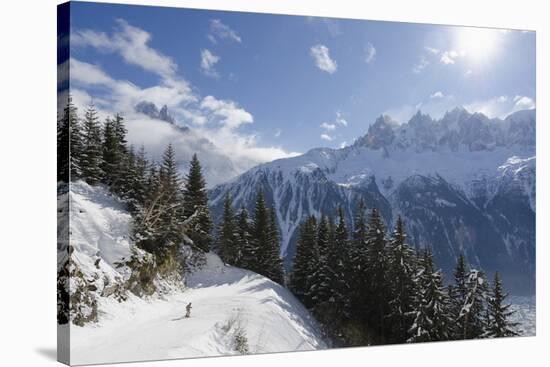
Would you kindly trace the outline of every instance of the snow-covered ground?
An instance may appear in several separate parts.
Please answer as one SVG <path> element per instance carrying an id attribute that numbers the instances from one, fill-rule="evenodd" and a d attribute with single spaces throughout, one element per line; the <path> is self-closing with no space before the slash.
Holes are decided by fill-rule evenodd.
<path id="1" fill-rule="evenodd" d="M 317 325 L 302 305 L 286 289 L 264 277 L 248 271 L 223 265 L 217 256 L 208 254 L 206 266 L 189 277 L 187 290 L 168 295 L 161 299 L 146 300 L 134 297 L 123 303 L 106 298 L 101 298 L 100 307 L 102 313 L 98 324 L 81 327 L 71 326 L 71 363 L 82 364 L 211 356 L 238 354 L 235 350 L 235 335 L 239 330 L 247 337 L 249 353 L 261 353 L 321 349 L 326 347 Z M 185 318 L 185 306 L 192 302 L 191 318 Z"/>
<path id="2" fill-rule="evenodd" d="M 126 290 L 127 301 L 118 302 L 121 298 L 106 290 L 116 284 L 124 284 L 132 270 L 124 264 L 132 254 L 142 252 L 134 246 L 130 237 L 131 218 L 124 206 L 103 187 L 90 186 L 83 182 L 74 182 L 69 194 L 71 208 L 70 221 L 62 217 L 61 227 L 70 226 L 70 242 L 74 249 L 72 256 L 73 264 L 80 269 L 86 282 L 94 285 L 95 291 L 86 290 L 97 303 L 98 321 L 79 326 L 70 325 L 71 364 L 90 364 L 237 354 L 235 340 L 238 335 L 246 337 L 249 353 L 261 353 L 319 349 L 326 347 L 316 322 L 296 298 L 286 289 L 264 277 L 252 272 L 224 265 L 216 255 L 208 253 L 205 266 L 186 276 L 187 287 L 171 287 L 160 279 L 155 295 L 141 299 Z M 190 301 L 192 305 L 191 318 L 184 318 L 186 306 Z M 66 241 L 62 241 L 60 256 L 64 257 Z M 59 200 L 67 200 L 66 193 Z M 76 284 L 71 283 L 70 287 L 75 288 Z"/>
<path id="3" fill-rule="evenodd" d="M 511 296 L 508 301 L 512 304 L 512 310 L 515 312 L 512 318 L 514 322 L 519 323 L 518 327 L 522 332 L 522 336 L 536 336 L 536 296 Z"/>

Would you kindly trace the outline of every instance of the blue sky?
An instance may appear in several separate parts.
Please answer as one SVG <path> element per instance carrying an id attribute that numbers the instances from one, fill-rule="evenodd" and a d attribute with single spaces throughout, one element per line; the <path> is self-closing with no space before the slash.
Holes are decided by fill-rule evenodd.
<path id="1" fill-rule="evenodd" d="M 71 89 L 76 102 L 84 105 L 92 100 L 105 113 L 122 112 L 132 119 L 133 107 L 139 100 L 149 100 L 160 106 L 166 104 L 179 122 L 202 133 L 215 143 L 239 150 L 239 154 L 265 160 L 282 157 L 320 146 L 336 147 L 353 143 L 380 114 L 388 114 L 403 123 L 419 109 L 438 117 L 448 110 L 461 105 L 472 111 L 481 111 L 492 117 L 503 117 L 516 110 L 535 107 L 535 32 L 491 30 L 433 25 L 194 10 L 174 8 L 85 3 L 72 3 L 71 22 Z"/>

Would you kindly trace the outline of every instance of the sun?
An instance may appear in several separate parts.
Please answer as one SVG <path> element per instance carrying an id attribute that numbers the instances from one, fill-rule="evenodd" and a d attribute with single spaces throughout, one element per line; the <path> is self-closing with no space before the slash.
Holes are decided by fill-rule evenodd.
<path id="1" fill-rule="evenodd" d="M 472 64 L 481 65 L 491 62 L 498 54 L 502 48 L 502 44 L 506 31 L 497 29 L 469 27 L 461 27 L 456 29 L 455 40 L 455 45 L 456 53 Z"/>

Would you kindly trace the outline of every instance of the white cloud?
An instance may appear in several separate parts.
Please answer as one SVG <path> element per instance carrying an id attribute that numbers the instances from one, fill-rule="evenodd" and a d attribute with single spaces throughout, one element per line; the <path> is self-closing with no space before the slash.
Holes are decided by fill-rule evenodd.
<path id="1" fill-rule="evenodd" d="M 430 98 L 434 99 L 435 98 L 443 98 L 444 96 L 444 95 L 441 91 L 438 91 L 434 92 L 434 93 L 430 95 Z"/>
<path id="2" fill-rule="evenodd" d="M 346 127 L 348 123 L 347 122 L 342 116 L 341 112 L 337 111 L 336 114 L 336 118 L 334 122 L 324 122 L 320 124 L 320 128 L 323 130 L 323 134 L 321 135 L 321 139 L 329 141 L 330 141 L 334 140 L 332 136 L 328 135 L 329 132 L 334 132 L 337 128 L 342 127 Z"/>
<path id="3" fill-rule="evenodd" d="M 432 48 L 432 47 L 427 46 L 426 45 L 425 50 L 434 55 L 435 55 L 439 54 L 440 50 L 436 48 Z"/>
<path id="4" fill-rule="evenodd" d="M 419 61 L 415 66 L 414 64 L 412 71 L 416 74 L 421 73 L 429 64 L 428 60 L 423 56 L 422 55 Z"/>
<path id="5" fill-rule="evenodd" d="M 449 50 L 451 51 L 446 51 L 442 53 L 440 60 L 443 64 L 449 65 L 450 64 L 454 64 L 456 60 L 459 56 L 459 53 L 453 50 Z"/>
<path id="6" fill-rule="evenodd" d="M 243 124 L 253 123 L 253 116 L 248 112 L 238 106 L 235 102 L 226 100 L 219 100 L 214 97 L 209 95 L 204 98 L 201 103 L 201 108 L 211 111 L 215 116 L 221 119 L 220 122 L 229 129 L 234 129 Z"/>
<path id="7" fill-rule="evenodd" d="M 274 134 L 275 137 L 277 138 L 281 136 L 282 132 L 282 130 L 280 129 L 276 129 L 275 133 Z"/>
<path id="8" fill-rule="evenodd" d="M 152 48 L 148 44 L 152 38 L 151 34 L 141 29 L 131 25 L 123 19 L 116 19 L 117 26 L 111 36 L 105 33 L 87 29 L 76 30 L 71 37 L 71 46 L 84 47 L 86 46 L 95 48 L 102 52 L 119 54 L 126 63 L 137 66 L 144 70 L 159 76 L 166 87 L 171 88 L 176 88 L 180 94 L 186 94 L 189 100 L 193 98 L 191 89 L 185 80 L 177 76 L 177 66 L 171 58 Z"/>
<path id="9" fill-rule="evenodd" d="M 177 66 L 171 58 L 150 47 L 148 44 L 152 38 L 151 34 L 141 29 L 131 25 L 123 19 L 116 19 L 118 27 L 114 33 L 110 36 L 102 32 L 97 32 L 90 30 L 77 30 L 73 35 L 71 39 L 71 45 L 78 46 L 90 46 L 98 49 L 104 52 L 118 52 L 127 63 L 138 66 L 145 70 L 159 75 L 165 78 L 169 78 L 174 76 L 177 70 Z"/>
<path id="10" fill-rule="evenodd" d="M 208 38 L 211 42 L 215 43 L 219 40 L 227 40 L 235 42 L 241 43 L 242 41 L 241 37 L 232 29 L 228 26 L 223 23 L 218 19 L 211 19 L 210 22 L 210 32 Z"/>
<path id="11" fill-rule="evenodd" d="M 336 126 L 337 125 L 325 122 L 324 122 L 319 126 L 323 129 L 327 131 L 331 131 L 336 129 Z"/>
<path id="12" fill-rule="evenodd" d="M 377 52 L 375 47 L 369 42 L 366 47 L 366 54 L 365 59 L 366 63 L 371 63 L 375 58 Z"/>
<path id="13" fill-rule="evenodd" d="M 515 106 L 519 108 L 520 109 L 534 109 L 536 106 L 534 101 L 530 98 L 525 96 L 520 96 L 518 95 L 514 97 Z"/>
<path id="14" fill-rule="evenodd" d="M 214 54 L 208 49 L 202 49 L 201 52 L 201 65 L 200 63 L 201 70 L 205 75 L 216 78 L 219 77 L 219 73 L 216 71 L 215 66 L 220 60 L 220 57 Z"/>
<path id="15" fill-rule="evenodd" d="M 117 83 L 100 68 L 95 65 L 83 62 L 73 58 L 70 58 L 70 78 L 72 82 L 78 82 L 83 83 L 89 85 L 101 85 L 112 86 Z"/>
<path id="16" fill-rule="evenodd" d="M 341 142 L 339 147 L 342 148 L 346 147 L 347 146 L 347 142 L 345 141 L 343 141 Z"/>
<path id="17" fill-rule="evenodd" d="M 318 68 L 331 74 L 337 70 L 337 62 L 330 58 L 329 49 L 324 45 L 318 44 L 310 48 L 310 55 L 314 58 L 316 65 Z"/>
<path id="18" fill-rule="evenodd" d="M 492 118 L 495 117 L 504 118 L 509 115 L 520 110 L 528 109 L 532 109 L 536 107 L 534 100 L 526 96 L 520 96 L 518 95 L 513 98 L 503 95 L 480 101 L 475 101 L 466 105 L 465 108 L 471 112 L 480 112 Z"/>
<path id="19" fill-rule="evenodd" d="M 335 122 L 340 125 L 345 127 L 346 126 L 348 125 L 348 121 L 343 118 L 341 113 L 340 112 L 336 112 L 336 118 Z"/>

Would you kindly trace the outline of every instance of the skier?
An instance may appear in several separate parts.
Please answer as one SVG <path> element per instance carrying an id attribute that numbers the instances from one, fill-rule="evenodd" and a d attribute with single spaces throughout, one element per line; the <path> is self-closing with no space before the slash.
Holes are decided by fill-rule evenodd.
<path id="1" fill-rule="evenodd" d="M 186 313 L 185 318 L 190 318 L 191 308 L 192 308 L 191 303 L 191 301 L 186 307 Z"/>

